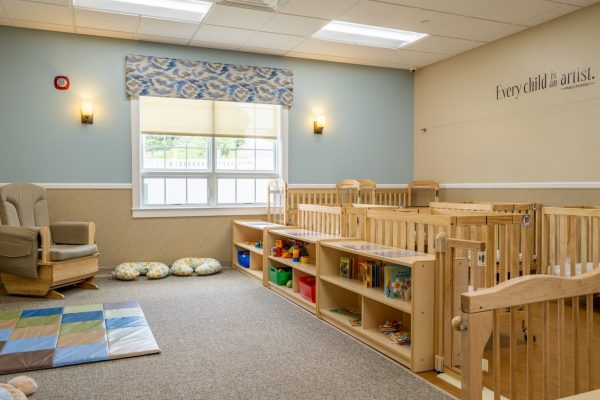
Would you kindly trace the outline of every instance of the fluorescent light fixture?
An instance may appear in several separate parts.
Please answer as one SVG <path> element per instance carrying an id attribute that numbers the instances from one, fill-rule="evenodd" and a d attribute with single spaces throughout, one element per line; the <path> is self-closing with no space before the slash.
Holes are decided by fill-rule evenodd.
<path id="1" fill-rule="evenodd" d="M 213 3 L 208 1 L 190 0 L 73 0 L 74 7 L 88 9 L 118 13 L 131 14 L 165 19 L 200 23 L 209 10 Z"/>
<path id="2" fill-rule="evenodd" d="M 428 36 L 428 34 L 393 29 L 367 25 L 358 24 L 333 20 L 312 36 L 317 39 L 348 43 L 367 46 L 390 48 L 400 48 Z"/>

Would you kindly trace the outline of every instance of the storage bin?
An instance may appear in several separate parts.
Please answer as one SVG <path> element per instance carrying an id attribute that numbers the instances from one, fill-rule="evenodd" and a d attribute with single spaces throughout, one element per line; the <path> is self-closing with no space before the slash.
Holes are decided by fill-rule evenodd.
<path id="1" fill-rule="evenodd" d="M 315 278 L 311 276 L 303 276 L 299 278 L 299 291 L 301 296 L 305 299 L 313 303 L 317 302 L 316 301 L 316 287 Z"/>
<path id="2" fill-rule="evenodd" d="M 292 269 L 287 267 L 279 268 L 273 266 L 269 266 L 269 280 L 273 283 L 280 286 L 286 285 L 288 281 L 292 279 Z"/>
<path id="3" fill-rule="evenodd" d="M 239 251 L 238 252 L 238 264 L 243 267 L 245 268 L 249 268 L 250 264 L 250 252 L 245 250 L 241 250 Z"/>

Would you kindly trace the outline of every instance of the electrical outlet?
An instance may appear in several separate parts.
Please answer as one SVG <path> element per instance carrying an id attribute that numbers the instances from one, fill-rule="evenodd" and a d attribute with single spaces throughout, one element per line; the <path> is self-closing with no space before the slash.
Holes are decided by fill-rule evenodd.
<path id="1" fill-rule="evenodd" d="M 489 372 L 489 364 L 487 359 L 482 359 L 482 371 L 485 372 Z"/>

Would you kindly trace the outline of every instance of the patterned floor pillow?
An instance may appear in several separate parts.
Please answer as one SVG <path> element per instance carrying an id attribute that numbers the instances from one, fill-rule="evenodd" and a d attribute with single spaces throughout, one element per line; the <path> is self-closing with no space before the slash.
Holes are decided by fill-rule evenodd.
<path id="1" fill-rule="evenodd" d="M 173 263 L 171 270 L 174 274 L 184 276 L 190 275 L 195 271 L 199 275 L 205 275 L 217 273 L 221 270 L 221 264 L 217 260 L 210 258 L 202 258 L 188 257 L 177 260 Z"/>
<path id="2" fill-rule="evenodd" d="M 204 275 L 208 275 L 217 273 L 221 271 L 221 265 L 219 261 L 215 259 L 211 258 L 198 258 L 198 264 L 195 268 L 195 273 L 200 276 Z"/>
<path id="3" fill-rule="evenodd" d="M 114 270 L 113 275 L 116 279 L 123 280 L 135 280 L 140 275 L 145 275 L 150 279 L 158 279 L 166 277 L 169 273 L 169 267 L 163 263 L 157 262 L 127 262 L 118 265 Z"/>
<path id="4" fill-rule="evenodd" d="M 190 260 L 190 258 L 183 258 L 178 260 L 177 260 L 173 263 L 171 267 L 171 271 L 174 275 L 181 276 L 187 276 L 191 275 L 194 271 L 192 267 L 189 265 L 188 260 Z"/>
<path id="5" fill-rule="evenodd" d="M 170 271 L 169 267 L 166 265 L 162 263 L 156 262 L 152 262 L 154 263 L 148 263 L 151 264 L 149 269 L 146 275 L 149 279 L 160 279 L 165 277 L 169 275 Z"/>
<path id="6" fill-rule="evenodd" d="M 120 280 L 129 281 L 137 279 L 140 273 L 136 268 L 129 266 L 123 266 L 121 265 L 116 267 L 112 274 L 114 278 Z"/>

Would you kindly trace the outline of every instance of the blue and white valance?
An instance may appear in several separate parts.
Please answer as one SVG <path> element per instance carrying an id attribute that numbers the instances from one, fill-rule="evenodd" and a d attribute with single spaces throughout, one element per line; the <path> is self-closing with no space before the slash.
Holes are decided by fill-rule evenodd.
<path id="1" fill-rule="evenodd" d="M 159 57 L 132 55 L 126 55 L 126 93 L 131 96 L 146 96 L 169 97 L 255 103 L 284 105 L 291 106 L 293 101 L 293 74 L 291 70 L 274 68 L 215 63 Z"/>

